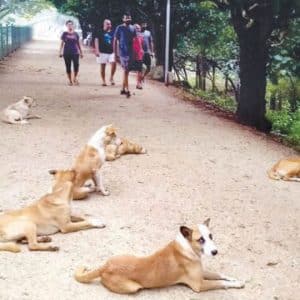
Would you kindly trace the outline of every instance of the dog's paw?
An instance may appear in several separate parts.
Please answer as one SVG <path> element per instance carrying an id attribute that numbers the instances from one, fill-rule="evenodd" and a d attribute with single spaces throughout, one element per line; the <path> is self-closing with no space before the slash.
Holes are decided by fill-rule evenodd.
<path id="1" fill-rule="evenodd" d="M 109 196 L 110 194 L 110 192 L 106 190 L 102 190 L 101 192 L 103 195 L 104 196 Z"/>
<path id="2" fill-rule="evenodd" d="M 20 124 L 31 124 L 26 120 L 22 120 L 21 119 Z"/>
<path id="3" fill-rule="evenodd" d="M 53 251 L 54 252 L 59 251 L 59 247 L 57 246 L 50 246 L 49 249 L 49 251 Z"/>
<path id="4" fill-rule="evenodd" d="M 88 221 L 93 227 L 98 228 L 102 228 L 106 227 L 106 225 L 101 219 L 93 218 L 89 218 Z"/>
<path id="5" fill-rule="evenodd" d="M 147 152 L 148 151 L 144 148 L 142 148 L 141 153 L 142 154 L 146 154 Z"/>
<path id="6" fill-rule="evenodd" d="M 48 243 L 52 241 L 52 238 L 48 236 L 40 236 L 42 237 L 38 237 L 38 242 L 41 243 Z"/>
<path id="7" fill-rule="evenodd" d="M 228 288 L 235 288 L 240 289 L 245 287 L 245 281 L 235 280 L 231 280 L 233 281 L 227 281 L 226 285 L 227 285 Z"/>
<path id="8" fill-rule="evenodd" d="M 232 277 L 221 274 L 221 279 L 220 277 L 221 280 L 230 281 L 239 281 L 237 279 Z"/>

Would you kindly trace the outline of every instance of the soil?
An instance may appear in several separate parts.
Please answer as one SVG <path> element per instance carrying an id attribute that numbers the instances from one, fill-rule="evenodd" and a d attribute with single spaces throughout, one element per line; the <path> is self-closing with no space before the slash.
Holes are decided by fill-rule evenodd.
<path id="1" fill-rule="evenodd" d="M 148 155 L 126 156 L 104 166 L 105 183 L 111 194 L 108 198 L 95 193 L 87 201 L 78 201 L 73 204 L 76 209 L 104 218 L 107 224 L 107 228 L 83 231 L 66 235 L 60 234 L 53 236 L 53 243 L 61 248 L 57 253 L 29 252 L 24 245 L 20 254 L 1 252 L 0 257 L 0 298 L 4 300 L 77 299 L 144 299 L 267 300 L 295 300 L 299 298 L 300 286 L 300 239 L 299 235 L 300 217 L 300 183 L 277 182 L 268 179 L 266 172 L 279 158 L 295 154 L 293 150 L 277 143 L 266 136 L 194 106 L 177 98 L 174 89 L 164 87 L 161 83 L 146 81 L 144 90 L 134 90 L 136 77 L 131 77 L 131 84 L 134 94 L 129 100 L 120 95 L 121 72 L 119 67 L 116 79 L 117 86 L 102 87 L 99 78 L 99 68 L 92 53 L 86 49 L 81 65 L 79 87 L 67 87 L 62 58 L 58 58 L 58 43 L 35 41 L 27 45 L 0 63 L 0 101 L 1 109 L 25 95 L 37 98 L 38 106 L 32 110 L 43 117 L 39 120 L 31 120 L 29 125 L 17 126 L 0 123 L 0 178 L 0 210 L 14 209 L 28 204 L 50 191 L 51 179 L 47 171 L 54 168 L 68 168 L 81 148 L 98 128 L 105 124 L 113 123 L 120 128 L 120 134 L 144 145 L 148 150 Z M 219 252 L 216 258 L 202 258 L 208 269 L 215 270 L 246 281 L 246 288 L 241 290 L 214 291 L 198 294 L 184 286 L 142 291 L 133 296 L 120 296 L 111 293 L 98 283 L 86 285 L 76 282 L 73 278 L 74 270 L 79 266 L 97 267 L 110 256 L 125 253 L 148 255 L 176 237 L 180 224 L 190 225 L 202 222 L 206 217 L 211 217 L 211 227 Z"/>

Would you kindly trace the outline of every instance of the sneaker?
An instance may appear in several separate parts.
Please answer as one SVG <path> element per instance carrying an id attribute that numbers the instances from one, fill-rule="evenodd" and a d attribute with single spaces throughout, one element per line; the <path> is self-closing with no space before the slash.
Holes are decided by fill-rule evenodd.
<path id="1" fill-rule="evenodd" d="M 124 89 L 120 91 L 121 96 L 122 95 L 126 95 L 127 94 L 126 89 L 125 91 Z"/>
<path id="2" fill-rule="evenodd" d="M 131 97 L 131 95 L 130 91 L 127 91 L 126 93 L 126 97 L 129 98 Z"/>

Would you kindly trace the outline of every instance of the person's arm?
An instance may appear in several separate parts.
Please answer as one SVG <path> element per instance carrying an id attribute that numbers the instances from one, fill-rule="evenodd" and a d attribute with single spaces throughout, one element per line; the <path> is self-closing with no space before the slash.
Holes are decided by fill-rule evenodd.
<path id="1" fill-rule="evenodd" d="M 150 47 L 151 55 L 154 55 L 154 45 L 152 35 L 150 35 Z"/>
<path id="2" fill-rule="evenodd" d="M 62 57 L 63 55 L 64 42 L 65 41 L 61 40 L 59 51 L 59 57 Z"/>
<path id="3" fill-rule="evenodd" d="M 117 27 L 115 33 L 113 43 L 113 51 L 115 55 L 115 60 L 117 61 L 119 56 L 118 49 L 119 49 L 118 45 L 119 39 L 119 27 Z"/>
<path id="4" fill-rule="evenodd" d="M 98 58 L 100 54 L 99 47 L 99 38 L 96 37 L 94 41 L 95 53 L 95 54 Z"/>
<path id="5" fill-rule="evenodd" d="M 78 34 L 77 35 L 77 43 L 80 55 L 81 58 L 83 58 L 83 54 L 81 46 L 80 41 Z"/>
<path id="6" fill-rule="evenodd" d="M 64 38 L 64 32 L 61 37 L 61 41 L 59 51 L 59 57 L 62 57 L 63 55 L 64 43 L 65 45 Z"/>

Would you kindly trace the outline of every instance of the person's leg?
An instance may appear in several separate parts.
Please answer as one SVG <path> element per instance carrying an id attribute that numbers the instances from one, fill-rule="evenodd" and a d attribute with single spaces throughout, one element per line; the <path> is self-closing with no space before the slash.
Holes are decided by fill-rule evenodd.
<path id="1" fill-rule="evenodd" d="M 143 76 L 142 73 L 143 63 L 142 61 L 138 61 L 136 62 L 137 78 L 137 83 L 136 88 L 138 89 L 142 89 L 142 80 Z"/>
<path id="2" fill-rule="evenodd" d="M 151 69 L 151 57 L 149 53 L 145 53 L 144 56 L 143 62 L 146 66 L 146 70 L 142 77 L 142 80 L 146 79 L 145 78 L 149 73 Z"/>
<path id="3" fill-rule="evenodd" d="M 65 64 L 67 76 L 69 81 L 69 85 L 70 85 L 74 84 L 72 83 L 71 68 L 71 57 L 69 55 L 65 55 L 63 56 L 64 58 Z"/>
<path id="4" fill-rule="evenodd" d="M 114 80 L 114 76 L 116 71 L 116 63 L 114 62 L 112 63 L 111 64 L 111 76 L 110 81 L 113 86 L 115 84 Z"/>
<path id="5" fill-rule="evenodd" d="M 113 52 L 111 55 L 110 53 L 109 61 L 111 65 L 111 71 L 110 82 L 113 86 L 115 84 L 114 80 L 114 76 L 116 71 L 116 68 L 115 55 Z"/>
<path id="6" fill-rule="evenodd" d="M 102 84 L 103 86 L 107 86 L 106 81 L 105 75 L 106 67 L 106 63 L 101 63 L 100 70 L 101 68 L 101 72 Z"/>
<path id="7" fill-rule="evenodd" d="M 74 55 L 73 58 L 74 75 L 74 79 L 73 81 L 75 85 L 78 85 L 79 83 L 77 79 L 77 78 L 79 71 L 79 55 Z"/>
<path id="8" fill-rule="evenodd" d="M 129 57 L 120 57 L 120 61 L 123 69 L 124 70 L 123 77 L 123 81 L 121 93 L 123 95 L 127 95 L 128 93 L 128 85 L 129 67 Z"/>

